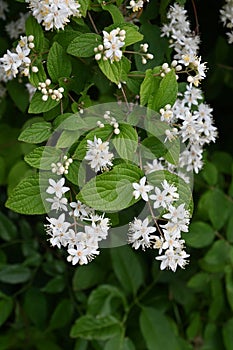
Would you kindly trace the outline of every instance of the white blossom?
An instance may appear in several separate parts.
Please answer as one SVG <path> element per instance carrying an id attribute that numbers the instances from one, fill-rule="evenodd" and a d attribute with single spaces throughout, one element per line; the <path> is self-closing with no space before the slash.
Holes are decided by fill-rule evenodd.
<path id="1" fill-rule="evenodd" d="M 133 197 L 134 195 L 135 199 L 137 199 L 141 196 L 144 201 L 148 201 L 148 192 L 150 192 L 153 188 L 153 186 L 144 184 L 146 183 L 146 178 L 145 176 L 140 179 L 139 183 L 134 183 L 132 184 L 134 189 L 133 193 Z"/>
<path id="2" fill-rule="evenodd" d="M 46 192 L 50 194 L 55 194 L 56 196 L 56 197 L 60 198 L 64 195 L 63 194 L 70 190 L 70 188 L 65 186 L 64 187 L 65 182 L 65 178 L 62 178 L 56 182 L 56 181 L 51 178 L 50 177 L 49 182 L 50 186 L 47 188 Z"/>

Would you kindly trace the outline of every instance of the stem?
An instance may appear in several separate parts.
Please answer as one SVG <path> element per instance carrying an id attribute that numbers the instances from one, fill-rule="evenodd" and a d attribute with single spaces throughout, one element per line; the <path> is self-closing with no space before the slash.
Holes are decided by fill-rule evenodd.
<path id="1" fill-rule="evenodd" d="M 195 2 L 195 0 L 191 0 L 192 2 L 192 3 L 194 14 L 196 25 L 195 31 L 196 35 L 199 35 L 199 26 L 197 12 Z"/>
<path id="2" fill-rule="evenodd" d="M 126 104 L 129 111 L 130 107 L 129 109 L 129 104 L 124 90 L 122 86 L 121 85 L 121 90 Z"/>
<path id="3" fill-rule="evenodd" d="M 93 27 L 97 35 L 98 33 L 99 35 L 99 33 L 96 26 L 90 13 L 91 12 L 88 12 L 88 16 Z"/>

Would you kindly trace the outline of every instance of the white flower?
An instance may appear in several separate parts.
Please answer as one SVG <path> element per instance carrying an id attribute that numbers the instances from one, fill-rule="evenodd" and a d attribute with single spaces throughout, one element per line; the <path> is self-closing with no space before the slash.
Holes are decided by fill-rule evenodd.
<path id="1" fill-rule="evenodd" d="M 95 135 L 94 140 L 95 141 L 87 140 L 87 151 L 86 155 L 84 159 L 88 160 L 91 167 L 96 172 L 101 171 L 99 170 L 104 170 L 109 167 L 113 165 L 111 161 L 113 157 L 113 153 L 109 153 L 109 142 L 104 142 L 99 138 L 97 139 Z"/>
<path id="2" fill-rule="evenodd" d="M 29 13 L 19 13 L 19 19 L 12 21 L 6 24 L 5 29 L 7 33 L 11 39 L 17 39 L 20 35 L 25 33 L 25 22 L 29 15 Z"/>
<path id="3" fill-rule="evenodd" d="M 132 9 L 133 12 L 137 12 L 143 8 L 144 2 L 143 0 L 136 1 L 132 0 L 131 0 L 129 4 L 130 5 L 126 7 L 129 9 Z"/>
<path id="4" fill-rule="evenodd" d="M 147 248 L 150 247 L 151 243 L 151 239 L 152 239 L 156 236 L 151 236 L 150 234 L 156 231 L 156 227 L 148 226 L 149 222 L 149 219 L 147 218 L 143 221 L 139 219 L 135 218 L 134 222 L 130 223 L 129 228 L 128 239 L 128 243 L 131 243 L 134 248 L 137 249 L 141 246 L 144 251 L 146 247 Z"/>
<path id="5" fill-rule="evenodd" d="M 0 61 L 7 75 L 10 79 L 18 74 L 18 69 L 20 66 L 22 62 L 19 58 L 18 54 L 14 53 L 9 50 L 7 50 L 7 53 L 2 56 L 4 57 L 0 58 Z"/>
<path id="6" fill-rule="evenodd" d="M 80 6 L 79 1 L 71 0 L 65 0 L 67 1 L 61 0 L 27 0 L 31 9 L 33 16 L 37 19 L 38 23 L 42 23 L 46 30 L 54 29 L 64 29 L 64 27 L 70 20 L 69 18 L 72 16 L 80 17 L 81 15 L 79 10 Z"/>
<path id="7" fill-rule="evenodd" d="M 172 223 L 176 225 L 177 229 L 178 229 L 183 232 L 187 232 L 188 230 L 188 226 L 190 219 L 190 215 L 188 211 L 184 209 L 185 204 L 184 203 L 180 205 L 177 208 L 170 204 L 168 208 L 169 212 L 163 215 L 163 219 L 164 218 L 168 220 Z"/>
<path id="8" fill-rule="evenodd" d="M 153 186 L 149 185 L 145 185 L 146 181 L 146 177 L 145 176 L 141 178 L 139 184 L 138 183 L 134 183 L 132 184 L 135 191 L 133 191 L 133 196 L 137 199 L 141 196 L 144 201 L 148 201 L 148 192 L 150 192 L 153 188 Z"/>
<path id="9" fill-rule="evenodd" d="M 66 211 L 68 210 L 67 207 L 67 202 L 68 202 L 67 198 L 59 198 L 55 196 L 54 198 L 48 198 L 45 200 L 51 203 L 52 203 L 51 208 L 51 210 L 57 210 L 55 211 L 62 210 Z"/>
<path id="10" fill-rule="evenodd" d="M 80 242 L 81 243 L 77 244 L 75 248 L 72 248 L 68 249 L 68 253 L 69 255 L 67 258 L 68 261 L 73 263 L 71 264 L 74 265 L 78 263 L 81 265 L 86 264 L 90 261 L 96 256 L 94 255 L 99 255 L 99 251 L 95 248 L 91 249 L 91 248 L 86 246 L 85 244 Z"/>
<path id="11" fill-rule="evenodd" d="M 65 178 L 62 178 L 58 181 L 57 182 L 50 178 L 49 181 L 50 186 L 47 188 L 46 192 L 50 194 L 55 194 L 56 196 L 56 197 L 60 198 L 64 195 L 63 194 L 70 190 L 70 188 L 64 186 L 65 182 Z"/>
<path id="12" fill-rule="evenodd" d="M 74 209 L 73 214 L 75 217 L 79 217 L 83 218 L 87 216 L 88 216 L 89 210 L 89 208 L 85 205 L 83 204 L 79 201 L 75 202 L 71 202 L 70 204 L 71 208 L 73 208 Z"/>
<path id="13" fill-rule="evenodd" d="M 160 161 L 158 159 L 154 159 L 152 164 L 148 162 L 146 164 L 144 167 L 145 171 L 145 174 L 149 174 L 155 171 L 160 170 L 164 170 L 164 168 Z"/>
<path id="14" fill-rule="evenodd" d="M 163 270 L 167 268 L 171 269 L 174 273 L 175 272 L 177 267 L 177 263 L 175 255 L 175 251 L 171 248 L 166 250 L 164 255 L 158 256 L 157 255 L 156 260 L 160 260 L 161 262 L 160 269 Z"/>
<path id="15" fill-rule="evenodd" d="M 60 249 L 61 245 L 66 246 L 68 242 L 67 239 L 67 231 L 70 226 L 70 223 L 65 221 L 65 215 L 63 212 L 57 219 L 55 218 L 47 218 L 50 224 L 44 225 L 47 229 L 47 235 L 48 233 L 51 237 L 49 240 L 52 245 L 53 246 L 57 245 Z"/>
<path id="16" fill-rule="evenodd" d="M 113 29 L 110 33 L 103 31 L 103 37 L 104 35 L 103 41 L 103 45 L 100 45 L 100 49 L 98 46 L 95 51 L 99 50 L 104 53 L 104 57 L 105 59 L 109 59 L 112 64 L 115 61 L 119 61 L 122 57 L 122 53 L 121 49 L 125 44 L 124 40 L 125 38 L 125 30 L 121 30 L 120 28 L 115 28 L 117 29 Z M 96 59 L 99 59 L 103 56 L 99 57 L 97 52 Z"/>
<path id="17" fill-rule="evenodd" d="M 166 208 L 168 204 L 167 199 L 167 193 L 166 191 L 162 191 L 157 187 L 155 187 L 154 190 L 155 194 L 150 195 L 149 198 L 154 201 L 153 205 L 154 209 L 161 207 Z"/>

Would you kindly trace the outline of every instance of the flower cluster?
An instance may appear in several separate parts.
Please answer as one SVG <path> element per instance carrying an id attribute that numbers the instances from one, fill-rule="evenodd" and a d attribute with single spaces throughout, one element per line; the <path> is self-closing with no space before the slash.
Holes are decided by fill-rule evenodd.
<path id="1" fill-rule="evenodd" d="M 113 133 L 117 135 L 120 134 L 119 124 L 118 123 L 115 118 L 110 116 L 111 112 L 110 111 L 106 111 L 104 115 L 103 116 L 104 120 L 112 126 L 113 126 L 114 130 L 113 128 Z M 97 121 L 97 126 L 101 128 L 102 128 L 106 125 L 100 121 Z"/>
<path id="2" fill-rule="evenodd" d="M 64 87 L 60 87 L 56 89 L 52 89 L 50 86 L 51 84 L 51 80 L 47 78 L 45 82 L 39 82 L 38 86 L 38 90 L 41 91 L 42 95 L 42 99 L 43 101 L 47 101 L 49 97 L 50 96 L 52 100 L 59 101 L 63 98 Z"/>
<path id="3" fill-rule="evenodd" d="M 67 249 L 68 255 L 67 260 L 74 265 L 78 263 L 81 265 L 86 264 L 99 254 L 99 242 L 102 240 L 107 238 L 109 227 L 109 219 L 104 217 L 104 213 L 102 216 L 96 214 L 93 209 L 90 208 L 78 201 L 69 203 L 65 195 L 71 189 L 65 186 L 65 178 L 62 177 L 57 181 L 51 178 L 49 180 L 49 185 L 46 192 L 54 197 L 45 198 L 47 202 L 51 203 L 51 211 L 55 211 L 53 217 L 47 217 L 48 224 L 45 225 L 46 231 L 49 236 L 49 240 L 52 246 L 56 246 L 59 248 L 64 247 Z"/>
<path id="4" fill-rule="evenodd" d="M 68 170 L 70 165 L 73 161 L 72 158 L 68 158 L 65 154 L 65 156 L 63 156 L 63 162 L 51 163 L 52 173 L 59 175 L 68 174 Z"/>
<path id="5" fill-rule="evenodd" d="M 96 61 L 103 59 L 104 60 L 110 60 L 111 64 L 112 62 L 121 60 L 122 56 L 122 52 L 121 49 L 125 44 L 124 40 L 125 40 L 126 33 L 125 30 L 121 30 L 118 26 L 118 28 L 114 29 L 109 33 L 105 31 L 103 31 L 103 44 L 101 44 L 94 48 L 95 56 Z"/>
<path id="6" fill-rule="evenodd" d="M 129 4 L 129 6 L 127 6 L 127 8 L 132 10 L 133 12 L 137 12 L 143 8 L 144 2 L 143 0 L 136 1 L 132 0 L 131 0 Z"/>
<path id="7" fill-rule="evenodd" d="M 142 64 L 146 64 L 148 59 L 151 60 L 154 58 L 153 54 L 149 53 L 147 53 L 149 45 L 146 43 L 142 44 L 140 44 L 140 52 L 142 52 Z"/>
<path id="8" fill-rule="evenodd" d="M 25 22 L 29 15 L 28 13 L 19 13 L 19 17 L 16 21 L 12 21 L 6 24 L 5 29 L 7 33 L 11 39 L 16 39 L 21 35 L 25 33 Z"/>
<path id="9" fill-rule="evenodd" d="M 27 4 L 28 3 L 34 17 L 37 19 L 38 23 L 42 23 L 46 30 L 57 29 L 64 29 L 64 27 L 70 20 L 69 18 L 72 16 L 81 17 L 80 10 L 80 5 L 78 1 L 72 0 L 65 0 L 67 1 L 59 0 L 26 0 Z"/>
<path id="10" fill-rule="evenodd" d="M 184 245 L 185 241 L 181 238 L 181 232 L 188 232 L 188 228 L 190 220 L 190 215 L 189 211 L 185 209 L 185 205 L 184 203 L 177 206 L 174 205 L 179 198 L 177 187 L 169 183 L 165 180 L 161 183 L 162 189 L 146 184 L 146 177 L 144 176 L 139 183 L 133 183 L 133 194 L 136 199 L 140 197 L 149 204 L 151 215 L 143 220 L 135 218 L 133 222 L 129 224 L 128 242 L 136 249 L 141 247 L 144 251 L 147 248 L 159 249 L 159 255 L 155 258 L 161 261 L 160 269 L 162 270 L 168 268 L 175 272 L 179 265 L 182 269 L 187 263 L 187 259 L 189 256 L 184 249 Z M 149 195 L 149 194 L 154 189 L 154 194 Z M 155 231 L 158 235 L 154 235 Z M 162 224 L 159 222 L 166 222 Z M 153 223 L 149 225 L 151 221 Z"/>
<path id="11" fill-rule="evenodd" d="M 5 72 L 3 80 L 6 81 L 10 80 L 16 77 L 17 74 L 20 73 L 25 76 L 29 76 L 29 68 L 31 64 L 31 60 L 29 57 L 29 55 L 31 51 L 34 47 L 34 43 L 33 42 L 34 38 L 31 34 L 30 36 L 21 36 L 19 41 L 14 51 L 7 50 L 7 53 L 3 55 L 3 56 L 0 60 L 1 66 Z"/>
<path id="12" fill-rule="evenodd" d="M 229 29 L 229 32 L 227 32 L 228 39 L 228 43 L 231 44 L 233 43 L 233 1 L 231 0 L 226 0 L 225 4 L 223 6 L 220 10 L 220 18 L 223 23 L 224 26 Z"/>
<path id="13" fill-rule="evenodd" d="M 109 142 L 103 142 L 100 138 L 96 138 L 96 136 L 94 136 L 94 141 L 88 140 L 87 141 L 87 151 L 84 159 L 88 161 L 90 166 L 95 172 L 102 171 L 106 170 L 113 165 L 111 161 L 113 158 L 113 154 L 109 152 Z"/>
<path id="14" fill-rule="evenodd" d="M 174 6 L 170 6 L 168 13 L 167 12 L 168 23 L 163 25 L 161 29 L 162 33 L 161 36 L 169 37 L 170 47 L 174 49 L 175 52 L 174 59 L 172 66 L 175 67 L 176 71 L 182 71 L 180 65 L 184 66 L 184 71 L 188 74 L 187 81 L 197 86 L 198 86 L 201 80 L 205 78 L 206 74 L 205 75 L 206 68 L 205 63 L 201 63 L 201 58 L 197 56 L 200 40 L 199 36 L 194 34 L 191 30 L 189 21 L 187 17 L 187 11 L 180 5 L 175 3 Z"/>

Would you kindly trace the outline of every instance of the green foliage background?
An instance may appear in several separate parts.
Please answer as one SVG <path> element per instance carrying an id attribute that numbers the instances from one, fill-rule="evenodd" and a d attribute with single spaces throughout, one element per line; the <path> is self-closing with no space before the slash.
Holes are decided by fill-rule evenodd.
<path id="1" fill-rule="evenodd" d="M 208 76 L 203 86 L 207 100 L 214 109 L 215 120 L 219 130 L 219 141 L 205 153 L 205 169 L 195 178 L 194 195 L 195 209 L 190 231 L 186 238 L 190 257 L 190 265 L 183 271 L 172 272 L 168 271 L 161 272 L 151 252 L 143 253 L 131 250 L 128 246 L 102 250 L 101 255 L 87 266 L 73 267 L 67 263 L 63 253 L 48 246 L 43 226 L 44 216 L 29 216 L 17 214 L 5 208 L 6 197 L 23 177 L 32 175 L 36 172 L 24 162 L 23 157 L 36 147 L 32 144 L 16 141 L 19 135 L 31 122 L 26 111 L 28 107 L 28 94 L 19 83 L 12 81 L 7 84 L 8 95 L 0 104 L 0 183 L 1 187 L 0 244 L 0 350 L 7 350 L 134 350 L 191 350 L 232 350 L 233 338 L 233 181 L 232 137 L 233 48 L 228 44 L 218 17 L 220 8 L 224 2 L 202 1 L 195 1 L 202 41 L 200 54 L 208 63 L 209 69 Z M 166 0 L 161 1 L 151 0 L 141 29 L 148 37 L 148 41 L 159 40 L 154 31 L 161 18 L 165 18 L 166 8 L 170 1 Z M 95 87 L 86 90 L 79 98 L 87 104 L 92 101 L 111 101 L 112 87 L 101 74 L 94 77 Z M 16 18 L 22 7 L 21 2 L 9 1 L 12 19 Z M 12 44 L 4 34 L 0 39 L 1 57 Z M 161 42 L 153 42 L 157 64 L 161 63 L 166 53 L 160 57 Z M 79 83 L 73 89 L 78 93 L 83 92 L 86 77 L 80 75 Z M 45 111 L 43 118 L 36 118 L 37 122 L 49 122 L 51 114 Z M 187 0 L 186 4 L 194 24 L 192 1 Z M 64 42 L 64 34 L 59 32 L 57 42 Z M 51 75 L 56 79 L 56 71 L 50 71 Z M 148 18 L 153 19 L 148 26 Z"/>

